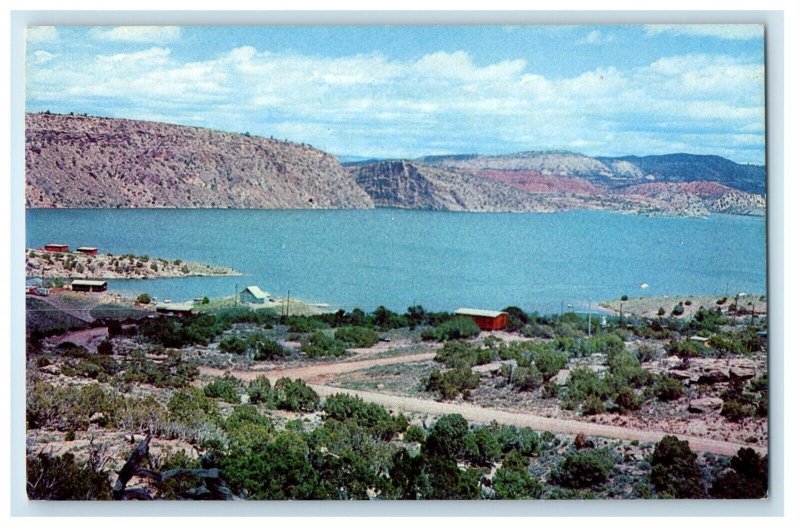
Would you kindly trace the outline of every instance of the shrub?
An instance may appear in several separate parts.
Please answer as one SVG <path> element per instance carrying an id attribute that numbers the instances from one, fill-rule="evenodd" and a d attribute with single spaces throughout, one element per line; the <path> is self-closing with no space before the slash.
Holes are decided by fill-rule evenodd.
<path id="1" fill-rule="evenodd" d="M 533 353 L 533 361 L 536 368 L 539 372 L 544 382 L 549 383 L 552 378 L 562 369 L 567 365 L 567 356 L 563 353 L 558 351 L 553 347 L 549 345 L 539 345 L 534 348 Z"/>
<path id="2" fill-rule="evenodd" d="M 107 338 L 98 344 L 97 348 L 97 352 L 102 355 L 113 355 L 113 345 L 111 341 Z"/>
<path id="3" fill-rule="evenodd" d="M 768 488 L 768 460 L 766 456 L 762 457 L 751 448 L 741 448 L 731 460 L 729 469 L 721 473 L 714 481 L 710 489 L 711 497 L 719 499 L 759 499 L 767 496 Z"/>
<path id="4" fill-rule="evenodd" d="M 560 486 L 576 489 L 593 487 L 606 482 L 614 468 L 615 460 L 608 449 L 589 449 L 569 453 L 559 466 L 556 479 Z"/>
<path id="5" fill-rule="evenodd" d="M 460 339 L 468 339 L 476 336 L 480 333 L 480 329 L 472 318 L 458 316 L 440 325 L 436 329 L 437 339 L 441 341 Z"/>
<path id="6" fill-rule="evenodd" d="M 531 476 L 526 467 L 526 463 L 518 453 L 512 452 L 504 461 L 502 465 L 497 471 L 492 479 L 492 487 L 497 498 L 502 499 L 512 499 L 516 500 L 525 499 L 537 499 L 541 497 L 543 490 L 543 486 L 541 482 Z"/>
<path id="7" fill-rule="evenodd" d="M 469 396 L 469 391 L 478 387 L 480 380 L 480 376 L 469 368 L 465 366 L 458 366 L 456 368 L 442 372 L 435 370 L 428 377 L 425 387 L 426 391 L 438 392 L 442 400 L 454 399 L 460 392 L 465 398 Z"/>
<path id="8" fill-rule="evenodd" d="M 434 457 L 441 457 L 446 459 L 463 458 L 466 447 L 466 439 L 469 432 L 468 424 L 465 418 L 459 414 L 449 414 L 440 418 L 433 427 L 429 433 L 425 445 L 425 453 Z"/>
<path id="9" fill-rule="evenodd" d="M 657 314 L 660 317 L 665 315 L 666 313 L 665 309 L 663 307 L 659 307 Z"/>
<path id="10" fill-rule="evenodd" d="M 493 463 L 501 458 L 502 454 L 501 446 L 492 427 L 484 426 L 468 434 L 465 441 L 465 450 L 467 458 L 472 462 L 478 465 L 489 466 Z"/>
<path id="11" fill-rule="evenodd" d="M 497 353 L 494 349 L 488 348 L 483 348 L 459 341 L 448 341 L 437 351 L 435 360 L 441 362 L 451 367 L 461 366 L 464 367 L 471 367 L 477 365 L 488 364 L 497 358 Z"/>
<path id="12" fill-rule="evenodd" d="M 513 372 L 511 378 L 511 383 L 521 391 L 533 391 L 542 385 L 542 375 L 538 370 L 532 367 L 517 367 Z"/>
<path id="13" fill-rule="evenodd" d="M 652 456 L 650 480 L 657 492 L 667 497 L 686 499 L 702 497 L 704 493 L 701 481 L 701 472 L 696 463 L 696 456 L 689 447 L 688 441 L 682 441 L 673 436 L 668 435 L 662 438 L 656 445 Z"/>
<path id="14" fill-rule="evenodd" d="M 351 346 L 348 347 L 365 348 L 371 347 L 379 341 L 377 333 L 371 329 L 359 326 L 348 326 L 337 329 L 335 333 L 335 338 Z"/>
<path id="15" fill-rule="evenodd" d="M 309 333 L 323 330 L 328 328 L 328 325 L 321 321 L 315 318 L 304 316 L 290 316 L 287 321 L 289 332 L 296 333 Z"/>
<path id="16" fill-rule="evenodd" d="M 270 401 L 271 393 L 271 384 L 269 380 L 266 376 L 260 376 L 251 380 L 247 389 L 247 394 L 251 403 L 254 404 L 266 403 Z"/>
<path id="17" fill-rule="evenodd" d="M 91 466 L 78 464 L 73 454 L 66 453 L 61 456 L 50 456 L 43 454 L 27 458 L 26 469 L 28 500 L 108 500 L 112 498 L 108 472 L 93 469 Z"/>
<path id="18" fill-rule="evenodd" d="M 703 345 L 693 341 L 683 340 L 685 341 L 679 341 L 671 340 L 665 348 L 668 354 L 677 356 L 680 358 L 685 358 L 702 356 L 704 349 Z"/>
<path id="19" fill-rule="evenodd" d="M 620 412 L 623 413 L 640 409 L 643 403 L 642 398 L 634 390 L 626 386 L 618 388 L 614 398 L 614 402 L 617 406 Z"/>
<path id="20" fill-rule="evenodd" d="M 588 416 L 600 414 L 605 412 L 606 408 L 605 404 L 602 399 L 595 395 L 589 395 L 580 406 L 580 410 L 582 414 Z"/>
<path id="21" fill-rule="evenodd" d="M 188 425 L 204 422 L 218 414 L 217 404 L 205 395 L 204 391 L 196 388 L 179 389 L 173 393 L 167 404 L 170 419 L 177 422 Z"/>
<path id="22" fill-rule="evenodd" d="M 311 358 L 334 356 L 342 356 L 348 354 L 345 345 L 340 341 L 320 331 L 313 333 L 302 342 L 300 350 Z"/>
<path id="23" fill-rule="evenodd" d="M 507 322 L 506 331 L 511 332 L 517 331 L 525 326 L 529 322 L 529 318 L 528 314 L 518 307 L 514 306 L 509 306 L 502 310 L 502 311 L 507 313 Z"/>
<path id="24" fill-rule="evenodd" d="M 654 377 L 653 392 L 658 399 L 662 401 L 671 401 L 679 399 L 684 395 L 684 386 L 682 382 L 665 374 L 659 374 Z"/>
<path id="25" fill-rule="evenodd" d="M 204 387 L 203 391 L 206 396 L 211 398 L 220 399 L 226 402 L 234 404 L 240 402 L 239 390 L 243 384 L 238 379 L 228 374 L 222 377 L 218 377 Z"/>
<path id="26" fill-rule="evenodd" d="M 404 435 L 404 440 L 408 442 L 417 442 L 422 443 L 425 441 L 426 435 L 424 431 L 419 425 L 413 425 L 409 426 Z"/>
<path id="27" fill-rule="evenodd" d="M 388 441 L 396 434 L 404 431 L 408 426 L 408 422 L 402 415 L 395 417 L 391 415 L 381 406 L 374 403 L 367 403 L 357 397 L 346 394 L 335 394 L 327 398 L 324 404 L 324 409 L 326 413 L 326 419 L 333 419 L 339 421 L 353 420 L 358 426 L 369 430 L 372 435 Z"/>
<path id="28" fill-rule="evenodd" d="M 566 409 L 575 408 L 592 396 L 602 402 L 608 399 L 612 392 L 611 388 L 605 378 L 598 373 L 585 368 L 577 368 L 571 371 L 564 388 L 562 392 Z M 592 407 L 597 407 L 596 402 L 592 401 Z"/>
<path id="29" fill-rule="evenodd" d="M 673 307 L 672 311 L 672 315 L 678 317 L 676 316 L 681 316 L 684 312 L 684 308 L 682 303 L 678 303 Z"/>
<path id="30" fill-rule="evenodd" d="M 273 396 L 276 408 L 296 412 L 300 411 L 307 412 L 311 412 L 316 410 L 319 404 L 319 397 L 314 390 L 305 384 L 301 379 L 293 380 L 286 378 L 282 378 L 275 382 L 273 390 Z"/>

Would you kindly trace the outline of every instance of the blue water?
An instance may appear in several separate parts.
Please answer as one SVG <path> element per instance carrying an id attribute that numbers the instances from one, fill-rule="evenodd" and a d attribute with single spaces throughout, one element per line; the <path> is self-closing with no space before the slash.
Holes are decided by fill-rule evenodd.
<path id="1" fill-rule="evenodd" d="M 764 218 L 718 215 L 705 218 L 648 217 L 597 211 L 575 211 L 559 213 L 460 213 L 386 209 L 331 211 L 309 210 L 222 210 L 150 209 L 96 210 L 35 209 L 26 211 L 26 247 L 40 247 L 46 243 L 97 246 L 101 252 L 127 253 L 216 264 L 235 268 L 246 276 L 110 281 L 110 290 L 129 293 L 147 292 L 154 296 L 180 301 L 203 296 L 228 296 L 247 285 L 257 285 L 275 295 L 286 295 L 346 309 L 357 307 L 369 310 L 381 305 L 400 311 L 416 303 L 433 310 L 450 310 L 462 306 L 496 309 L 511 305 L 542 312 L 557 312 L 563 302 L 585 310 L 591 300 L 644 296 L 734 293 L 740 291 L 763 294 L 766 289 L 766 227 Z"/>

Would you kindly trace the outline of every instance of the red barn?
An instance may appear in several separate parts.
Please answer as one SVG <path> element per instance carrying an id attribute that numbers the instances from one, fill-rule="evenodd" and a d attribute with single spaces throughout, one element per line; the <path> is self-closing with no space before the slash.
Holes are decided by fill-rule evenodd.
<path id="1" fill-rule="evenodd" d="M 69 246 L 64 244 L 46 244 L 44 247 L 44 251 L 48 252 L 65 253 L 69 252 Z"/>
<path id="2" fill-rule="evenodd" d="M 76 249 L 76 252 L 81 253 L 87 255 L 97 255 L 99 250 L 95 247 L 80 247 Z"/>
<path id="3" fill-rule="evenodd" d="M 466 308 L 458 308 L 454 314 L 468 317 L 474 320 L 480 329 L 491 331 L 504 329 L 507 324 L 507 320 L 508 316 L 506 312 Z"/>

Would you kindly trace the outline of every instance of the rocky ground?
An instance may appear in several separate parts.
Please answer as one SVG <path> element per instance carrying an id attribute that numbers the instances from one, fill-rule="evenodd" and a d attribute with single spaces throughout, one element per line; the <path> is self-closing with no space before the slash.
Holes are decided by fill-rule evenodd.
<path id="1" fill-rule="evenodd" d="M 183 261 L 179 259 L 169 260 L 161 258 L 152 258 L 146 255 L 136 256 L 131 254 L 121 255 L 113 255 L 109 253 L 90 255 L 79 253 L 54 253 L 36 249 L 27 249 L 26 254 L 26 276 L 34 278 L 56 278 L 105 279 L 131 279 L 168 278 L 198 276 L 236 275 L 240 274 L 231 268 L 207 264 Z"/>

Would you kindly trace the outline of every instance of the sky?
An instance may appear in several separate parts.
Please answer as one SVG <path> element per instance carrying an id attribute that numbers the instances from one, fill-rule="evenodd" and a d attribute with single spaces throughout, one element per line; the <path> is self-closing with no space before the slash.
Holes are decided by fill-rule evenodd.
<path id="1" fill-rule="evenodd" d="M 432 26 L 121 26 L 117 27 L 41 26 L 28 28 L 26 38 L 26 110 L 150 120 L 279 138 L 308 144 L 337 155 L 371 158 L 408 158 L 438 154 L 502 154 L 535 150 L 565 150 L 596 156 L 646 155 L 682 152 L 719 155 L 741 163 L 765 163 L 764 38 L 760 25 L 616 25 Z"/>

